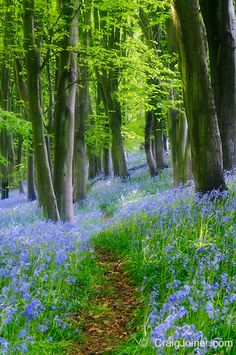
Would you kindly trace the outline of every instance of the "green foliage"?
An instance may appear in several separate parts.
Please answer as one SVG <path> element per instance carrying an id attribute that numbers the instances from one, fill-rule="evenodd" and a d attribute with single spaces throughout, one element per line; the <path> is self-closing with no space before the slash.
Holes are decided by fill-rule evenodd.
<path id="1" fill-rule="evenodd" d="M 0 130 L 6 129 L 8 133 L 21 135 L 23 139 L 27 142 L 28 141 L 30 141 L 32 132 L 31 127 L 31 123 L 27 121 L 20 115 L 14 114 L 16 113 L 6 111 L 2 109 L 0 109 Z"/>

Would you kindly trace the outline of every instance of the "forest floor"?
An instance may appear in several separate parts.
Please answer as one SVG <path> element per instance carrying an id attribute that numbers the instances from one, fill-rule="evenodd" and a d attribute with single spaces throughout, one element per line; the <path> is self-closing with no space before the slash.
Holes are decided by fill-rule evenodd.
<path id="1" fill-rule="evenodd" d="M 49 355 L 103 353 L 118 355 L 153 355 L 157 353 L 174 354 L 177 349 L 179 354 L 236 353 L 236 279 L 235 275 L 236 255 L 236 179 L 234 174 L 227 174 L 226 178 L 229 189 L 220 199 L 209 196 L 200 197 L 194 193 L 192 182 L 173 190 L 171 184 L 171 176 L 169 168 L 153 180 L 149 177 L 147 168 L 132 171 L 131 180 L 125 183 L 117 179 L 99 180 L 90 186 L 87 201 L 81 206 L 75 206 L 75 224 L 45 222 L 36 203 L 28 203 L 25 196 L 12 191 L 9 199 L 0 202 L 0 313 L 1 317 L 0 338 L 0 354 L 12 354 Z M 136 154 L 129 157 L 131 167 L 141 165 L 145 162 L 144 157 Z M 206 341 L 204 347 L 197 346 L 193 341 Z M 181 348 L 180 341 L 192 341 Z M 213 197 L 218 197 L 220 193 L 216 190 Z"/>

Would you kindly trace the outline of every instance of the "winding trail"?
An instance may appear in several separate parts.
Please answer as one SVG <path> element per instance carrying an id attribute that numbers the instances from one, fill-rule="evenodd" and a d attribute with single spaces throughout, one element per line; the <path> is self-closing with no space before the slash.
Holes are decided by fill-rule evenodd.
<path id="1" fill-rule="evenodd" d="M 98 249 L 95 252 L 97 263 L 105 270 L 102 284 L 97 286 L 95 295 L 90 300 L 89 307 L 81 311 L 78 316 L 78 322 L 82 323 L 82 327 L 85 341 L 80 343 L 75 344 L 73 348 L 68 353 L 68 355 L 97 354 L 112 354 L 115 348 L 125 343 L 135 331 L 130 325 L 135 311 L 139 305 L 137 290 L 132 284 L 124 269 L 123 262 L 115 257 L 110 251 Z"/>

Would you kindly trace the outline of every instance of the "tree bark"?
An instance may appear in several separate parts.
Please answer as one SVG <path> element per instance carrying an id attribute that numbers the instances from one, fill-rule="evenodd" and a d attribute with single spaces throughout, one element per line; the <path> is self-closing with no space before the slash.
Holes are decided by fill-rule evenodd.
<path id="1" fill-rule="evenodd" d="M 64 25 L 64 33 L 61 45 L 62 49 L 60 56 L 59 65 L 58 81 L 55 114 L 55 143 L 54 166 L 54 185 L 57 202 L 60 215 L 63 221 L 73 222 L 73 187 L 72 183 L 73 175 L 73 161 L 74 139 L 75 107 L 77 84 L 77 56 L 76 52 L 72 52 L 68 47 L 76 48 L 78 41 L 78 18 L 76 8 L 79 2 L 70 0 L 61 0 L 60 3 Z"/>
<path id="2" fill-rule="evenodd" d="M 88 174 L 86 152 L 86 124 L 89 116 L 92 112 L 89 90 L 89 72 L 87 52 L 89 45 L 89 39 L 91 20 L 91 0 L 84 1 L 85 7 L 82 13 L 83 15 L 83 25 L 82 32 L 80 39 L 84 49 L 84 54 L 82 53 L 79 58 L 79 88 L 77 94 L 76 114 L 75 125 L 74 159 L 74 176 L 73 180 L 74 196 L 74 201 L 79 203 L 86 199 L 86 191 Z"/>
<path id="3" fill-rule="evenodd" d="M 33 152 L 32 154 L 29 150 L 27 160 L 27 201 L 35 201 L 37 197 L 36 192 L 35 182 L 34 171 L 34 159 Z"/>
<path id="4" fill-rule="evenodd" d="M 155 158 L 156 162 L 157 170 L 160 171 L 164 169 L 164 147 L 163 138 L 162 127 L 162 123 L 154 114 L 154 123 L 153 127 L 154 133 L 154 144 Z"/>
<path id="5" fill-rule="evenodd" d="M 169 123 L 169 136 L 171 149 L 171 153 L 173 168 L 173 182 L 175 187 L 178 187 L 180 183 L 185 183 L 190 179 L 191 175 L 190 170 L 191 172 L 190 164 L 191 160 L 190 145 L 189 138 L 187 121 L 185 113 L 179 111 L 175 109 L 170 108 L 168 113 Z"/>
<path id="6" fill-rule="evenodd" d="M 151 140 L 152 138 L 153 116 L 153 114 L 151 111 L 147 111 L 149 112 L 146 112 L 146 116 L 145 133 L 145 149 L 146 157 L 151 177 L 157 176 L 158 174 L 157 165 L 156 167 L 156 162 L 153 155 L 152 144 Z"/>
<path id="7" fill-rule="evenodd" d="M 215 105 L 213 93 L 209 77 L 206 51 L 204 41 L 204 29 L 199 10 L 199 4 L 197 0 L 172 0 L 173 17 L 176 29 L 180 57 L 180 61 L 185 104 L 187 115 L 191 145 L 192 165 L 196 191 L 204 193 L 216 189 L 226 189 L 223 173 L 222 150 Z"/>
<path id="8" fill-rule="evenodd" d="M 223 165 L 224 169 L 229 170 L 236 166 L 236 57 L 235 53 L 236 45 L 236 21 L 233 0 L 200 0 L 201 10 L 206 28 L 208 41 L 212 82 L 214 93 L 222 142 L 223 158 Z"/>
<path id="9" fill-rule="evenodd" d="M 52 220 L 56 221 L 60 219 L 56 198 L 54 192 L 48 158 L 44 133 L 43 116 L 41 105 L 40 90 L 40 75 L 41 61 L 39 48 L 37 47 L 34 35 L 35 34 L 34 1 L 28 0 L 24 0 L 24 29 L 25 49 L 25 53 L 27 76 L 27 90 L 28 96 L 29 114 L 32 124 L 34 153 L 35 157 L 35 161 L 39 199 L 42 205 L 45 217 Z"/>
<path id="10" fill-rule="evenodd" d="M 21 173 L 22 155 L 22 149 L 23 139 L 19 134 L 18 138 L 17 155 L 17 162 L 16 160 L 17 166 L 16 165 L 17 175 L 17 181 L 19 192 L 20 194 L 24 193 L 23 180 L 22 173 Z"/>
<path id="11" fill-rule="evenodd" d="M 110 147 L 104 147 L 103 150 L 103 169 L 104 177 L 105 179 L 110 177 L 112 173 L 111 158 L 111 152 Z"/>
<path id="12" fill-rule="evenodd" d="M 86 122 L 89 112 L 89 96 L 87 78 L 85 83 L 84 81 L 83 87 L 79 87 L 79 92 L 77 100 L 78 104 L 78 107 L 76 111 L 75 131 L 74 154 L 74 168 L 73 172 L 74 176 L 73 181 L 74 197 L 74 201 L 79 203 L 86 199 L 86 189 L 88 173 L 87 170 L 86 145 L 85 138 L 85 128 Z M 81 75 L 80 77 L 81 81 L 82 79 Z"/>

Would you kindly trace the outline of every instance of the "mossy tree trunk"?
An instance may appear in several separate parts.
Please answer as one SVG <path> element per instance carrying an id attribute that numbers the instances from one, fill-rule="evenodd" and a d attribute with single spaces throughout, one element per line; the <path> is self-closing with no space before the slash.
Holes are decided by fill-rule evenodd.
<path id="1" fill-rule="evenodd" d="M 36 193 L 35 180 L 34 164 L 34 160 L 33 151 L 32 153 L 29 149 L 28 153 L 27 162 L 27 200 L 30 201 L 35 201 L 37 197 Z"/>
<path id="2" fill-rule="evenodd" d="M 145 134 L 145 149 L 146 157 L 148 165 L 149 170 L 151 177 L 158 175 L 158 172 L 156 163 L 155 159 L 153 155 L 152 142 L 152 137 L 153 119 L 153 115 L 152 111 L 147 111 L 149 112 L 146 112 Z"/>
<path id="3" fill-rule="evenodd" d="M 76 48 L 78 41 L 78 1 L 66 0 L 60 0 L 59 4 L 64 23 L 63 36 L 61 43 L 61 50 L 59 64 L 58 80 L 56 101 L 55 114 L 55 139 L 54 162 L 54 185 L 57 202 L 60 215 L 63 221 L 73 222 L 73 187 L 72 183 L 73 173 L 73 161 L 74 139 L 75 108 L 77 84 L 77 53 L 68 48 Z"/>
<path id="4" fill-rule="evenodd" d="M 222 142 L 223 158 L 223 165 L 224 169 L 229 170 L 236 166 L 236 57 L 235 53 L 236 43 L 236 21 L 233 0 L 200 0 L 201 10 L 206 28 L 208 41 L 212 82 L 214 93 Z"/>
<path id="5" fill-rule="evenodd" d="M 170 141 L 171 153 L 173 168 L 173 178 L 174 186 L 178 187 L 180 183 L 185 183 L 189 180 L 191 176 L 190 172 L 191 156 L 188 129 L 187 121 L 185 113 L 174 109 L 170 108 L 168 113 L 169 127 L 169 137 Z"/>
<path id="6" fill-rule="evenodd" d="M 196 191 L 204 193 L 216 189 L 226 189 L 223 173 L 222 151 L 221 142 L 214 99 L 212 87 L 210 82 L 207 61 L 207 57 L 204 40 L 204 28 L 199 10 L 199 4 L 197 0 L 172 0 L 172 6 L 174 22 L 176 28 L 180 59 L 185 104 L 188 122 L 191 147 L 192 167 Z"/>
<path id="7" fill-rule="evenodd" d="M 28 98 L 29 114 L 32 124 L 34 153 L 37 179 L 37 184 L 40 202 L 42 205 L 45 217 L 52 220 L 56 221 L 60 219 L 55 195 L 53 187 L 52 179 L 49 164 L 44 132 L 44 125 L 40 94 L 40 83 L 41 61 L 40 50 L 38 47 L 35 35 L 34 1 L 28 0 L 24 0 L 24 29 L 25 49 L 25 53 L 27 76 L 27 86 Z"/>
<path id="8" fill-rule="evenodd" d="M 111 150 L 109 146 L 103 148 L 103 169 L 104 177 L 105 179 L 110 177 L 112 174 L 111 156 Z"/>
<path id="9" fill-rule="evenodd" d="M 30 120 L 29 110 L 28 103 L 28 99 L 27 86 L 25 82 L 24 71 L 23 65 L 22 64 L 18 56 L 17 55 L 14 59 L 14 67 L 16 83 L 16 88 L 18 95 L 25 105 L 25 113 L 28 118 L 29 122 Z M 31 144 L 31 146 L 29 150 L 28 149 L 27 164 L 27 199 L 28 201 L 32 201 L 36 200 L 36 193 L 34 167 L 33 144 Z"/>
<path id="10" fill-rule="evenodd" d="M 83 45 L 85 54 L 82 53 L 79 58 L 79 87 L 77 91 L 75 126 L 74 158 L 73 171 L 73 188 L 74 202 L 80 202 L 86 199 L 86 190 L 88 174 L 87 168 L 86 145 L 86 123 L 92 110 L 91 106 L 89 90 L 89 75 L 88 58 L 86 53 L 89 45 L 89 39 L 91 20 L 91 0 L 83 1 L 85 6 L 82 13 L 83 25 L 81 30 L 80 41 Z"/>
<path id="11" fill-rule="evenodd" d="M 164 169 L 164 151 L 163 134 L 162 123 L 161 119 L 158 118 L 154 112 L 153 132 L 154 134 L 154 146 L 155 158 L 156 162 L 157 170 L 160 171 Z"/>
<path id="12" fill-rule="evenodd" d="M 73 168 L 73 188 L 74 202 L 80 202 L 86 199 L 86 189 L 88 172 L 87 171 L 86 145 L 85 136 L 85 129 L 86 121 L 90 111 L 89 106 L 89 96 L 87 79 L 83 81 L 83 87 L 80 87 L 78 91 L 77 102 L 76 106 L 75 127 L 74 157 Z M 80 75 L 80 79 L 82 78 Z"/>

